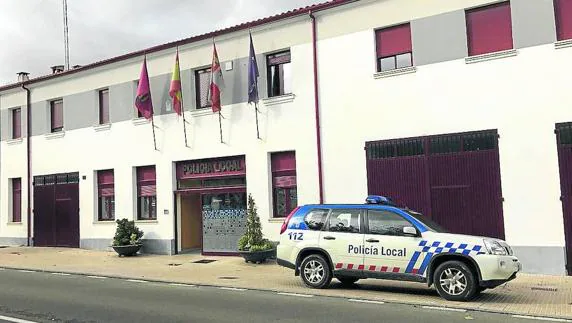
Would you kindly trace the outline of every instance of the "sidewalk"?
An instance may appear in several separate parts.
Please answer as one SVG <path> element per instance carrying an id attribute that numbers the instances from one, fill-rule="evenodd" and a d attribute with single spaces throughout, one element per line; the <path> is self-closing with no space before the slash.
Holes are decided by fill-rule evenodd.
<path id="1" fill-rule="evenodd" d="M 113 252 L 103 252 L 78 249 L 9 247 L 0 249 L 0 267 L 93 275 L 204 285 L 208 285 L 243 288 L 359 299 L 364 299 L 389 302 L 466 309 L 524 315 L 572 319 L 572 277 L 535 275 L 520 274 L 514 281 L 485 292 L 472 302 L 466 303 L 449 302 L 440 298 L 435 291 L 422 284 L 376 280 L 371 279 L 359 281 L 356 287 L 344 288 L 334 279 L 330 288 L 322 290 L 311 289 L 304 286 L 299 277 L 295 277 L 293 271 L 279 266 L 272 262 L 257 265 L 245 263 L 243 259 L 238 257 L 205 257 L 198 255 L 179 255 L 175 256 L 143 255 L 127 258 L 120 258 Z M 194 263 L 202 259 L 215 260 L 209 263 Z"/>

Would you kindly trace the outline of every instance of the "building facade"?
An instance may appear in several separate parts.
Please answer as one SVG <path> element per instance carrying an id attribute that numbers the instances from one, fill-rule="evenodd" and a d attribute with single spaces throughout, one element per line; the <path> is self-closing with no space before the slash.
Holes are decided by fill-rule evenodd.
<path id="1" fill-rule="evenodd" d="M 0 88 L 0 244 L 15 245 L 30 243 L 41 246 L 65 246 L 98 249 L 108 248 L 115 230 L 114 219 L 132 218 L 143 231 L 147 252 L 172 254 L 191 249 L 218 254 L 233 254 L 244 225 L 247 193 L 255 197 L 265 236 L 277 241 L 282 220 L 296 205 L 314 203 L 363 203 L 366 194 L 384 194 L 413 209 L 422 211 L 453 232 L 500 237 L 512 245 L 526 272 L 567 275 L 572 258 L 572 95 L 568 88 L 572 78 L 572 0 L 450 1 L 360 1 L 336 1 L 297 10 L 258 21 L 146 50 L 154 110 L 155 150 L 152 123 L 138 115 L 133 103 L 144 52 L 124 56 Z M 224 78 L 221 119 L 211 111 L 206 95 L 214 36 Z M 183 122 L 172 110 L 168 92 L 176 47 L 179 51 L 187 136 L 185 145 Z M 249 27 L 252 32 L 259 72 L 258 139 L 255 106 L 248 103 L 248 77 Z M 27 108 L 28 96 L 22 85 L 30 90 L 30 114 Z"/>

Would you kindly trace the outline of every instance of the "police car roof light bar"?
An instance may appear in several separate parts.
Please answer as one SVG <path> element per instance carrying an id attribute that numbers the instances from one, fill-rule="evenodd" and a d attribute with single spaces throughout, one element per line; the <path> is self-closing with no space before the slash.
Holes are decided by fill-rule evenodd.
<path id="1" fill-rule="evenodd" d="M 379 204 L 383 205 L 396 206 L 396 204 L 389 198 L 384 196 L 376 195 L 368 195 L 366 199 L 366 204 Z"/>

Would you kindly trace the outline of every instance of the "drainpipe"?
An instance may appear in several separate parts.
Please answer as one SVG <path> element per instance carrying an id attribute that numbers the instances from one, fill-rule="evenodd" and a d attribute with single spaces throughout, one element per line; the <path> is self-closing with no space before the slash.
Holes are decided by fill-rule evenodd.
<path id="1" fill-rule="evenodd" d="M 323 194 L 323 186 L 322 163 L 321 133 L 320 124 L 319 97 L 318 90 L 318 84 L 317 61 L 317 45 L 316 20 L 311 10 L 310 9 L 309 14 L 312 24 L 312 37 L 313 59 L 314 92 L 315 118 L 316 126 L 315 124 L 316 133 L 317 155 L 318 176 L 319 194 L 319 202 L 321 205 L 324 201 Z"/>
<path id="2" fill-rule="evenodd" d="M 27 88 L 23 82 L 22 87 L 26 92 L 26 125 L 27 159 L 27 183 L 28 187 L 27 196 L 27 246 L 29 247 L 31 244 L 31 201 L 32 189 L 31 166 L 31 94 L 30 89 Z"/>

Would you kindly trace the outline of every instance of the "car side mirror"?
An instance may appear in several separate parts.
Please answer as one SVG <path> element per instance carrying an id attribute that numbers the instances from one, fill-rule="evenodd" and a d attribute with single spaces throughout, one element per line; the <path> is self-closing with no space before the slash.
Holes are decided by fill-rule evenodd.
<path id="1" fill-rule="evenodd" d="M 417 236 L 418 234 L 417 230 L 413 227 L 403 227 L 403 234 L 409 236 Z"/>

